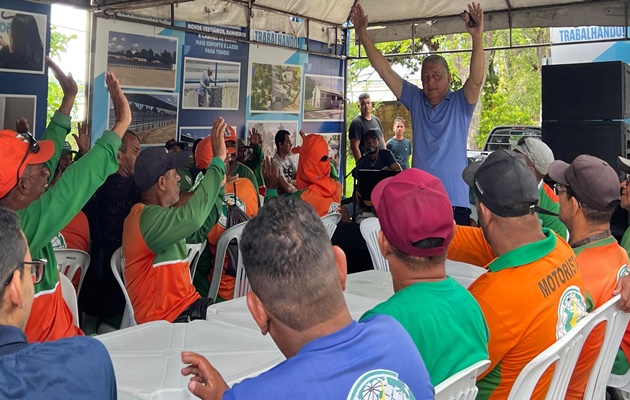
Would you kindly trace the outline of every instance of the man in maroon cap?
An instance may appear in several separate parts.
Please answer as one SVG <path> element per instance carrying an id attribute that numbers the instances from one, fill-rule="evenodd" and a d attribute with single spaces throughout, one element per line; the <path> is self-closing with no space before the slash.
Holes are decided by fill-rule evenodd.
<path id="1" fill-rule="evenodd" d="M 425 363 L 433 385 L 437 385 L 447 378 L 479 361 L 488 359 L 488 330 L 480 306 L 471 294 L 455 280 L 446 276 L 445 265 L 447 248 L 453 236 L 454 228 L 453 211 L 447 194 L 440 180 L 430 174 L 418 169 L 407 169 L 394 177 L 383 180 L 374 189 L 371 196 L 381 225 L 378 240 L 382 255 L 388 260 L 392 276 L 395 294 L 389 299 L 364 314 L 362 320 L 377 314 L 390 315 L 401 323 L 413 340 Z"/>
<path id="2" fill-rule="evenodd" d="M 10 131 L 0 132 L 0 206 L 16 211 L 20 218 L 21 226 L 33 257 L 48 260 L 42 281 L 35 285 L 35 298 L 25 330 L 28 342 L 53 340 L 83 334 L 74 324 L 73 317 L 62 296 L 51 239 L 77 214 L 96 190 L 118 167 L 116 156 L 121 140 L 131 121 L 129 105 L 115 77 L 108 72 L 106 81 L 114 106 L 116 121 L 111 131 L 105 131 L 95 144 L 94 148 L 78 161 L 68 167 L 54 187 L 46 191 L 51 173 L 58 162 L 65 139 L 70 127 L 70 113 L 77 91 L 77 85 L 70 75 L 66 76 L 53 62 L 47 59 L 50 67 L 65 93 L 61 106 L 52 119 L 43 135 L 44 140 L 37 142 L 30 133 L 20 134 Z"/>
<path id="3" fill-rule="evenodd" d="M 618 279 L 630 273 L 628 255 L 611 234 L 610 221 L 613 214 L 620 202 L 620 193 L 617 173 L 607 162 L 590 155 L 580 155 L 570 164 L 558 160 L 550 164 L 548 174 L 556 183 L 554 189 L 559 199 L 559 218 L 568 228 L 570 244 L 576 254 L 578 267 L 583 277 L 586 290 L 593 300 L 596 309 L 611 299 Z M 566 395 L 567 399 L 582 399 L 591 370 L 603 341 L 604 326 L 598 326 L 591 333 L 584 345 L 572 376 Z M 626 354 L 630 354 L 630 332 L 628 332 L 615 362 L 614 372 L 621 375 L 626 373 L 630 368 Z"/>

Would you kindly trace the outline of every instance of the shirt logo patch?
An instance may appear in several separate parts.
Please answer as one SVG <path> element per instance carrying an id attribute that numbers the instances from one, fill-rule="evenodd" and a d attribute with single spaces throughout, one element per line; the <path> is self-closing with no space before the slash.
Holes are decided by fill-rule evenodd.
<path id="1" fill-rule="evenodd" d="M 229 193 L 224 195 L 222 206 L 221 214 L 219 217 L 218 224 L 224 228 L 228 227 L 227 226 L 227 210 L 228 206 L 236 204 L 242 211 L 246 213 L 246 208 L 245 204 L 241 199 L 237 197 L 232 193 Z"/>
<path id="2" fill-rule="evenodd" d="M 346 400 L 367 400 L 371 399 L 378 400 L 384 399 L 393 400 L 415 400 L 414 395 L 406 384 L 398 378 L 398 374 L 392 371 L 386 370 L 373 370 L 365 373 L 356 380 L 351 389 Z"/>
<path id="3" fill-rule="evenodd" d="M 67 245 L 64 237 L 60 232 L 50 240 L 53 248 L 53 250 L 62 250 L 67 248 Z"/>
<path id="4" fill-rule="evenodd" d="M 625 276 L 630 275 L 630 270 L 626 264 L 624 264 L 619 270 L 617 276 L 617 280 Z"/>
<path id="5" fill-rule="evenodd" d="M 335 202 L 332 202 L 329 207 L 328 214 L 338 213 L 339 212 L 340 204 Z"/>
<path id="6" fill-rule="evenodd" d="M 569 286 L 563 293 L 560 299 L 558 307 L 558 320 L 556 328 L 556 339 L 559 339 L 574 327 L 580 319 L 587 315 L 586 304 L 585 299 L 580 290 L 577 286 Z"/>

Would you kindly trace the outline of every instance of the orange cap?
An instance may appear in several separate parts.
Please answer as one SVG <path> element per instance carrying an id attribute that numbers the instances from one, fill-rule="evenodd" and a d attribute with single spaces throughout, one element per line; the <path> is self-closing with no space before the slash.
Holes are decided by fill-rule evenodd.
<path id="1" fill-rule="evenodd" d="M 211 142 L 211 137 L 209 136 L 204 138 L 197 144 L 194 155 L 195 159 L 195 163 L 196 167 L 202 170 L 206 169 L 210 163 L 213 157 L 213 154 Z"/>
<path id="2" fill-rule="evenodd" d="M 224 134 L 224 141 L 227 142 L 234 141 L 232 142 L 237 142 L 237 138 L 235 130 L 230 126 L 227 126 L 225 131 Z M 232 154 L 236 153 L 236 146 L 232 147 L 227 148 L 227 152 Z"/>
<path id="3" fill-rule="evenodd" d="M 53 156 L 55 149 L 54 141 L 48 140 L 37 141 L 40 150 L 36 153 L 29 150 L 30 144 L 26 141 L 22 140 L 20 135 L 14 131 L 8 130 L 2 130 L 0 133 L 0 159 L 2 162 L 0 165 L 0 198 L 4 197 L 17 183 L 18 176 L 22 175 L 27 165 L 38 164 L 46 162 Z"/>

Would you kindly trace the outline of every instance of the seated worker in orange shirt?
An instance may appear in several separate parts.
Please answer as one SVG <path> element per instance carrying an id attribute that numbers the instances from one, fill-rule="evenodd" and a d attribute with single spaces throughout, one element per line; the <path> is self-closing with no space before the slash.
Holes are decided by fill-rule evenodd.
<path id="1" fill-rule="evenodd" d="M 213 260 L 216 255 L 216 248 L 219 238 L 224 231 L 232 226 L 228 226 L 230 207 L 237 206 L 247 217 L 251 218 L 257 213 L 259 208 L 258 203 L 259 199 L 258 190 L 253 185 L 250 179 L 231 174 L 237 165 L 236 155 L 238 151 L 238 142 L 234 141 L 232 135 L 224 136 L 227 151 L 225 160 L 227 181 L 218 220 L 207 236 L 209 250 Z M 233 299 L 236 273 L 236 261 L 228 262 L 228 257 L 226 253 L 224 265 L 224 271 L 222 272 L 218 295 L 221 300 Z M 203 295 L 207 295 L 212 277 L 212 265 L 207 262 L 203 263 L 199 262 L 197 268 L 194 281 L 196 289 Z M 209 138 L 205 138 L 197 145 L 195 157 L 197 168 L 204 170 L 212 158 L 212 151 Z"/>
<path id="2" fill-rule="evenodd" d="M 568 244 L 547 227 L 541 229 L 537 214 L 546 211 L 538 207 L 539 193 L 536 180 L 519 154 L 502 149 L 491 154 L 481 163 L 474 163 L 465 168 L 462 175 L 465 182 L 476 192 L 480 228 L 456 225 L 456 233 L 446 255 L 449 259 L 487 267 L 489 271 L 480 277 L 468 288 L 481 307 L 489 329 L 488 349 L 491 365 L 479 378 L 477 385 L 479 389 L 478 399 L 506 399 L 518 375 L 529 362 L 575 326 L 578 320 L 587 314 L 588 308 L 585 287 L 574 253 Z M 554 369 L 550 369 L 541 376 L 531 399 L 541 400 L 545 398 Z"/>
<path id="3" fill-rule="evenodd" d="M 283 196 L 298 197 L 312 206 L 320 217 L 332 213 L 339 212 L 341 197 L 341 184 L 330 176 L 331 166 L 328 156 L 328 146 L 324 137 L 315 133 L 304 136 L 302 145 L 299 151 L 300 156 L 298 164 L 296 177 L 297 185 L 297 191 Z M 266 159 L 263 164 L 263 174 L 267 188 L 265 196 L 265 203 L 278 195 L 277 189 L 279 186 L 280 172 L 272 159 Z"/>
<path id="4" fill-rule="evenodd" d="M 186 238 L 191 242 L 202 242 L 218 219 L 225 178 L 225 162 L 226 152 L 223 134 L 226 125 L 223 118 L 218 118 L 214 124 L 211 139 L 214 157 L 206 169 L 205 175 L 192 196 L 184 206 L 172 207 L 179 199 L 179 176 L 176 169 L 187 165 L 189 154 L 185 152 L 171 153 L 164 147 L 155 147 L 144 150 L 138 157 L 135 164 L 134 180 L 143 192 L 142 202 L 134 205 L 123 226 L 123 249 L 125 261 L 124 277 L 137 322 L 142 323 L 157 320 L 166 320 L 170 322 L 188 322 L 195 319 L 205 319 L 207 307 L 212 303 L 211 299 L 200 297 L 191 282 L 186 247 Z"/>
<path id="5" fill-rule="evenodd" d="M 560 161 L 554 161 L 549 167 L 549 175 L 556 183 L 554 189 L 559 198 L 559 220 L 566 225 L 569 231 L 569 242 L 576 255 L 579 269 L 584 278 L 586 290 L 593 300 L 596 309 L 612 298 L 614 289 L 622 276 L 628 275 L 628 255 L 611 234 L 610 227 L 610 220 L 620 201 L 619 181 L 616 171 L 602 159 L 588 155 L 580 155 L 570 164 Z M 591 370 L 602 345 L 605 327 L 601 325 L 593 329 L 583 347 L 571 379 L 565 399 L 582 399 Z M 625 364 L 625 373 L 628 369 L 628 360 L 621 349 L 616 361 L 617 368 Z M 628 331 L 624 340 L 629 341 Z"/>

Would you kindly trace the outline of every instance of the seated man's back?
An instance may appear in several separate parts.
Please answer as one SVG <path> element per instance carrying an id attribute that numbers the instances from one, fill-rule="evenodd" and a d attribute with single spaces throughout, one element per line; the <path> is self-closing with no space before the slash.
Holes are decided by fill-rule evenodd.
<path id="1" fill-rule="evenodd" d="M 38 259 L 33 260 L 27 245 L 26 238 L 20 228 L 18 214 L 0 206 L 0 240 L 6 247 L 0 250 L 0 281 L 5 282 L 0 292 L 0 399 L 68 399 L 72 400 L 93 399 L 116 399 L 116 384 L 112 363 L 106 348 L 98 341 L 89 337 L 74 337 L 40 343 L 28 343 L 24 330 L 32 308 L 34 297 L 34 285 L 40 283 L 44 278 L 45 267 L 56 268 L 55 264 L 49 266 L 46 260 Z"/>
<path id="2" fill-rule="evenodd" d="M 390 315 L 402 324 L 412 338 L 422 357 L 431 378 L 432 384 L 436 385 L 458 372 L 480 361 L 488 359 L 488 331 L 483 314 L 476 300 L 464 287 L 446 275 L 445 265 L 447 248 L 453 235 L 453 210 L 447 194 L 439 179 L 419 169 L 408 169 L 394 177 L 383 180 L 373 189 L 372 198 L 380 222 L 379 245 L 382 253 L 389 263 L 395 294 L 390 298 L 366 313 L 362 319 L 378 314 Z M 400 221 L 406 221 L 406 227 L 400 227 Z"/>
<path id="3" fill-rule="evenodd" d="M 375 399 L 387 398 L 414 399 L 432 399 L 433 389 L 425 368 L 407 332 L 390 316 L 378 315 L 359 322 L 354 321 L 344 328 L 334 333 L 314 340 L 307 344 L 293 357 L 255 378 L 243 380 L 224 395 L 223 399 L 276 399 L 280 398 L 293 399 L 312 399 L 324 397 L 331 399 L 364 399 L 367 393 L 372 393 Z"/>
<path id="4" fill-rule="evenodd" d="M 450 259 L 486 266 L 489 272 L 479 277 L 469 288 L 482 310 L 489 328 L 490 337 L 488 345 L 491 365 L 477 383 L 479 390 L 478 399 L 506 399 L 517 377 L 528 363 L 571 329 L 587 312 L 584 283 L 571 247 L 548 228 L 541 228 L 536 213 L 548 212 L 538 207 L 539 195 L 536 179 L 531 173 L 520 156 L 513 152 L 501 150 L 493 152 L 483 163 L 470 164 L 463 172 L 463 178 L 477 195 L 477 207 L 481 229 L 457 225 L 455 236 L 447 254 Z M 531 399 L 545 399 L 554 369 L 549 369 L 540 378 Z"/>
<path id="5" fill-rule="evenodd" d="M 25 334 L 17 328 L 8 326 L 0 326 L 0 398 L 25 399 L 34 399 L 55 398 L 73 400 L 96 399 L 117 399 L 115 377 L 111 360 L 107 351 L 101 342 L 91 337 L 76 337 L 41 343 L 27 344 Z"/>

